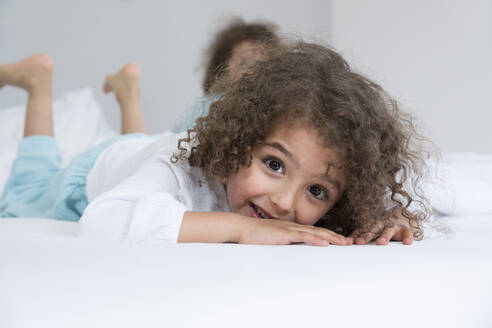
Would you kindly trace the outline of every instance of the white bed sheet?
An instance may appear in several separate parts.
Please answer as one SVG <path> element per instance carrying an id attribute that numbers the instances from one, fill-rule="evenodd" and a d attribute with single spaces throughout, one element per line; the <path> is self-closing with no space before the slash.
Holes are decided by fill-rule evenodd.
<path id="1" fill-rule="evenodd" d="M 435 233 L 409 247 L 394 242 L 384 248 L 377 245 L 321 248 L 303 245 L 279 246 L 260 246 L 225 244 L 186 244 L 155 246 L 132 246 L 97 243 L 75 238 L 78 224 L 42 219 L 0 219 L 0 327 L 20 327 L 285 327 L 329 326 L 360 327 L 492 327 L 492 247 L 490 243 L 492 232 L 492 215 L 486 216 L 446 218 L 455 235 L 448 237 Z"/>

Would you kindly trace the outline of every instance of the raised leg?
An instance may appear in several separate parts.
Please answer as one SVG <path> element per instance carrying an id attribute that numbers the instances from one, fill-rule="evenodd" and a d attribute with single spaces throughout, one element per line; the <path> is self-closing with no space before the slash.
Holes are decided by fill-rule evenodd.
<path id="1" fill-rule="evenodd" d="M 52 101 L 52 81 L 53 63 L 50 57 L 44 54 L 37 54 L 20 61 L 10 64 L 0 65 L 0 87 L 9 85 L 21 88 L 28 92 L 28 99 L 25 118 L 24 133 L 25 137 L 33 135 L 42 135 L 53 136 Z"/>
<path id="2" fill-rule="evenodd" d="M 103 91 L 106 93 L 114 92 L 116 98 L 120 106 L 121 114 L 121 134 L 138 133 L 146 133 L 145 124 L 139 100 L 140 93 L 139 82 L 141 71 L 140 67 L 137 64 L 131 63 L 125 65 L 116 73 L 107 75 L 103 87 Z"/>

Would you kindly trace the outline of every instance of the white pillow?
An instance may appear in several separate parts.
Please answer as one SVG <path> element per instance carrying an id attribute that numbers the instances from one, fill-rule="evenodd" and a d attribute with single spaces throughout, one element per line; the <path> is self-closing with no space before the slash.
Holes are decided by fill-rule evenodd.
<path id="1" fill-rule="evenodd" d="M 435 168 L 436 179 L 424 187 L 424 191 L 430 202 L 433 208 L 441 214 L 450 215 L 483 215 L 492 214 L 492 155 L 472 153 L 451 153 L 444 153 L 442 159 Z"/>
<path id="2" fill-rule="evenodd" d="M 110 126 L 103 115 L 100 104 L 96 100 L 90 88 L 83 89 L 69 92 L 54 101 L 53 106 L 54 134 L 61 152 L 63 161 L 62 166 L 67 165 L 74 156 L 94 145 L 118 134 Z M 12 165 L 17 153 L 18 145 L 23 136 L 23 131 L 25 111 L 25 105 L 20 105 L 0 110 L 0 195 L 9 176 Z"/>

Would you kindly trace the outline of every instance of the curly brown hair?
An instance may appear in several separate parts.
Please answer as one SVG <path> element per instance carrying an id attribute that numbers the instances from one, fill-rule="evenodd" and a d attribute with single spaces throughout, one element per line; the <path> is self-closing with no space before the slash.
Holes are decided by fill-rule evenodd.
<path id="1" fill-rule="evenodd" d="M 262 44 L 276 44 L 280 42 L 276 32 L 277 27 L 272 23 L 263 22 L 247 23 L 240 18 L 233 18 L 227 26 L 219 31 L 215 36 L 205 54 L 204 64 L 205 68 L 205 73 L 202 86 L 205 93 L 209 93 L 213 83 L 223 75 L 227 69 L 227 64 L 231 57 L 236 46 L 246 41 L 256 42 Z"/>
<path id="2" fill-rule="evenodd" d="M 352 70 L 344 59 L 336 52 L 324 46 L 301 42 L 279 45 L 269 48 L 267 57 L 236 81 L 213 87 L 223 89 L 221 98 L 213 103 L 207 116 L 198 118 L 196 124 L 178 144 L 179 152 L 173 155 L 173 161 L 186 160 L 191 166 L 200 168 L 205 176 L 225 183 L 228 177 L 240 168 L 251 164 L 253 150 L 280 124 L 302 122 L 318 132 L 326 146 L 338 151 L 347 174 L 347 187 L 339 201 L 316 225 L 325 227 L 346 235 L 356 229 L 366 233 L 376 223 L 388 223 L 393 211 L 386 211 L 390 207 L 397 206 L 413 228 L 416 240 L 422 238 L 421 222 L 431 214 L 427 203 L 418 186 L 424 167 L 424 152 L 420 141 L 427 140 L 416 133 L 412 117 L 400 110 L 398 104 L 377 84 Z"/>

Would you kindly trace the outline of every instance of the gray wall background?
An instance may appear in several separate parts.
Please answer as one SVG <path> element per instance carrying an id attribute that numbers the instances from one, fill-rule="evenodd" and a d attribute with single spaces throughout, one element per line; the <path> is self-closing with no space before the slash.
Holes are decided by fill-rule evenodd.
<path id="1" fill-rule="evenodd" d="M 277 22 L 283 34 L 298 36 L 331 44 L 345 55 L 351 64 L 379 82 L 400 100 L 406 110 L 413 112 L 418 119 L 422 130 L 434 140 L 443 151 L 466 151 L 492 153 L 492 133 L 488 130 L 492 120 L 491 91 L 491 28 L 492 0 L 434 0 L 430 1 L 376 0 L 368 2 L 360 0 L 315 0 L 299 1 L 261 0 L 241 1 L 211 0 L 207 1 L 95 0 L 76 1 L 52 0 L 0 0 L 0 63 L 11 62 L 38 52 L 48 53 L 55 61 L 54 96 L 57 97 L 68 91 L 88 86 L 92 87 L 109 120 L 114 127 L 119 128 L 119 115 L 116 103 L 112 97 L 104 95 L 100 89 L 105 74 L 115 71 L 128 62 L 136 62 L 142 66 L 141 97 L 145 117 L 150 132 L 159 132 L 170 128 L 201 93 L 200 85 L 202 72 L 199 68 L 203 51 L 214 32 L 226 22 L 230 16 L 241 16 L 248 21 L 262 19 Z M 0 108 L 26 102 L 25 92 L 5 87 L 0 94 Z"/>
<path id="2" fill-rule="evenodd" d="M 322 40 L 329 40 L 328 16 L 330 3 L 322 0 L 299 1 L 295 0 L 280 0 L 268 1 L 258 0 L 238 1 L 218 0 L 196 1 L 188 0 L 174 1 L 140 0 L 86 0 L 82 1 L 68 0 L 0 0 L 0 62 L 13 61 L 37 52 L 44 52 L 53 57 L 55 63 L 54 80 L 54 97 L 59 96 L 68 91 L 87 86 L 92 87 L 113 126 L 119 128 L 119 114 L 117 105 L 112 96 L 105 95 L 100 91 L 105 74 L 118 70 L 126 62 L 136 62 L 142 67 L 141 100 L 147 125 L 151 132 L 159 132 L 171 128 L 176 119 L 183 115 L 197 97 L 201 95 L 200 87 L 202 72 L 199 68 L 204 49 L 217 29 L 229 21 L 231 16 L 241 16 L 247 21 L 261 19 L 276 22 L 283 32 L 316 37 Z M 25 92 L 9 88 L 0 94 L 0 107 L 26 102 Z"/>
<path id="3" fill-rule="evenodd" d="M 492 41 L 492 0 L 433 0 L 429 1 L 379 0 L 366 1 L 348 0 L 332 0 L 331 30 L 332 42 L 352 64 L 378 81 L 401 102 L 406 110 L 414 113 L 419 120 L 421 128 L 445 151 L 461 151 L 487 153 L 492 154 L 492 134 L 491 130 L 492 114 Z"/>

